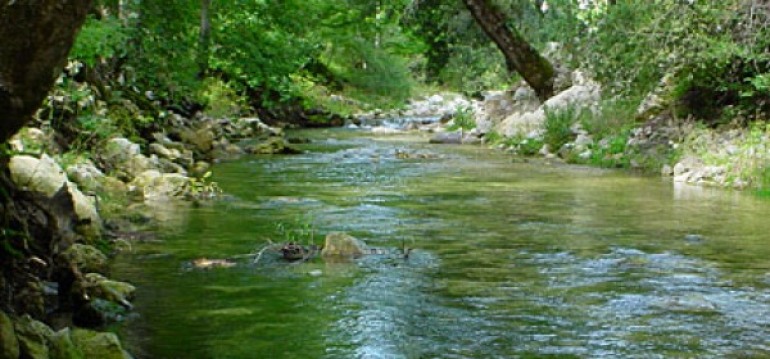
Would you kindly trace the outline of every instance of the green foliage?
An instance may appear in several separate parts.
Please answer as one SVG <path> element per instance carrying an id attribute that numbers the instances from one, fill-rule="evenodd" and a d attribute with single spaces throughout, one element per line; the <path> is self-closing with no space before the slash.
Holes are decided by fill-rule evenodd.
<path id="1" fill-rule="evenodd" d="M 129 72 L 132 76 L 134 81 L 146 89 L 150 89 L 158 96 L 166 97 L 172 100 L 181 100 L 195 93 L 200 85 L 197 77 L 199 68 L 196 61 L 197 49 L 197 33 L 199 25 L 199 13 L 198 2 L 174 0 L 165 2 L 149 1 L 138 2 L 134 11 L 138 19 L 130 25 L 137 26 L 132 41 L 131 52 L 128 57 Z"/>
<path id="2" fill-rule="evenodd" d="M 202 200 L 217 198 L 222 192 L 221 188 L 218 186 L 217 182 L 211 181 L 212 172 L 209 171 L 199 177 L 190 177 L 177 195 L 180 195 L 189 200 L 196 202 Z"/>
<path id="3" fill-rule="evenodd" d="M 298 243 L 315 244 L 315 233 L 316 231 L 314 227 L 312 217 L 300 216 L 302 217 L 296 217 L 293 223 L 289 223 L 279 222 L 275 224 L 276 230 L 283 243 L 293 243 L 300 244 Z"/>
<path id="4" fill-rule="evenodd" d="M 503 135 L 496 131 L 491 131 L 484 135 L 485 142 L 489 144 L 496 145 L 502 143 L 505 139 Z"/>
<path id="5" fill-rule="evenodd" d="M 618 167 L 630 167 L 630 157 L 627 151 L 627 145 L 630 135 L 630 131 L 626 130 L 620 133 L 614 134 L 607 137 L 592 149 L 592 155 L 590 159 L 591 164 L 600 166 L 613 168 Z"/>
<path id="6" fill-rule="evenodd" d="M 455 113 L 451 125 L 446 129 L 449 131 L 455 131 L 460 129 L 464 131 L 473 129 L 476 127 L 476 123 L 474 117 L 473 109 L 469 107 L 458 107 Z"/>
<path id="7" fill-rule="evenodd" d="M 502 53 L 492 43 L 486 46 L 478 47 L 463 45 L 457 45 L 452 47 L 453 52 L 446 65 L 438 75 L 437 80 L 447 87 L 467 93 L 475 93 L 492 88 L 504 88 L 509 84 L 515 82 L 516 78 L 511 76 L 506 69 Z"/>
<path id="8" fill-rule="evenodd" d="M 545 107 L 544 138 L 544 143 L 548 144 L 552 151 L 557 151 L 565 144 L 573 139 L 574 135 L 571 129 L 572 125 L 579 120 L 582 115 L 583 111 L 574 106 L 570 106 L 564 109 L 552 110 Z"/>
<path id="9" fill-rule="evenodd" d="M 507 147 L 515 153 L 520 155 L 527 156 L 532 156 L 538 154 L 543 147 L 545 143 L 541 140 L 536 138 L 525 138 L 522 136 L 514 136 L 516 137 L 509 138 L 503 142 Z"/>
<path id="10" fill-rule="evenodd" d="M 226 117 L 236 117 L 245 112 L 246 103 L 246 99 L 241 96 L 228 84 L 221 80 L 212 78 L 204 80 L 198 99 L 201 103 L 205 105 L 205 112 L 211 116 L 219 118 Z"/>
<path id="11" fill-rule="evenodd" d="M 622 131 L 627 130 L 635 125 L 636 111 L 639 101 L 634 97 L 628 98 L 622 97 L 609 100 L 605 100 L 600 103 L 599 110 L 595 112 L 591 111 L 584 111 L 579 118 L 582 128 L 598 140 L 608 137 L 619 135 Z"/>
<path id="12" fill-rule="evenodd" d="M 126 47 L 130 38 L 129 30 L 123 26 L 119 20 L 113 17 L 109 16 L 102 19 L 97 19 L 90 15 L 82 27 L 70 53 L 70 57 L 81 61 L 90 66 L 95 66 L 100 59 L 107 59 L 126 55 Z"/>

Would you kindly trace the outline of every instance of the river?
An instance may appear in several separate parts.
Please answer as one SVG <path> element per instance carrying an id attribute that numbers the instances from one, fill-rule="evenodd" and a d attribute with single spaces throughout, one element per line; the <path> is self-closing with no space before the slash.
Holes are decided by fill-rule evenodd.
<path id="1" fill-rule="evenodd" d="M 526 160 L 481 147 L 429 145 L 420 135 L 372 136 L 365 132 L 339 129 L 307 131 L 291 134 L 312 138 L 303 155 L 252 157 L 216 165 L 214 178 L 229 198 L 196 208 L 182 209 L 156 240 L 134 244 L 133 251 L 117 258 L 112 275 L 138 285 L 135 314 L 120 331 L 138 357 L 161 358 L 648 358 L 770 357 L 770 202 L 747 193 L 676 185 L 667 180 L 619 171 L 568 165 L 538 159 Z M 314 242 L 321 244 L 325 233 L 343 230 L 386 252 L 350 262 L 316 260 L 290 265 L 266 258 L 255 265 L 241 256 L 235 268 L 194 269 L 188 264 L 195 258 L 228 258 L 254 252 L 267 242 L 299 237 L 299 231 L 312 229 Z M 399 254 L 403 247 L 413 248 L 408 259 Z"/>

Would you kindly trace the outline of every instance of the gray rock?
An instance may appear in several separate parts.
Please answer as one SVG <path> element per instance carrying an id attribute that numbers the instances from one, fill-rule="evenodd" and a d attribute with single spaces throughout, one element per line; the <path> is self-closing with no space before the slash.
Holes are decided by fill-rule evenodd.
<path id="1" fill-rule="evenodd" d="M 438 144 L 461 144 L 463 139 L 462 133 L 459 131 L 452 132 L 443 132 L 437 133 L 430 138 L 429 143 Z"/>
<path id="2" fill-rule="evenodd" d="M 18 186 L 34 192 L 41 193 L 50 199 L 65 185 L 72 199 L 76 216 L 80 224 L 76 228 L 78 232 L 90 239 L 97 238 L 101 232 L 101 220 L 93 200 L 87 197 L 78 189 L 76 185 L 70 182 L 62 169 L 52 158 L 44 154 L 39 159 L 29 156 L 15 156 L 10 159 L 9 166 L 12 180 Z"/>
<path id="3" fill-rule="evenodd" d="M 18 359 L 20 354 L 19 344 L 12 321 L 4 312 L 0 311 L 0 359 Z"/>
<path id="4" fill-rule="evenodd" d="M 41 193 L 50 198 L 68 181 L 66 175 L 59 165 L 49 156 L 43 154 L 39 159 L 31 156 L 24 155 L 12 157 L 9 163 L 12 181 L 18 186 L 32 191 Z"/>
<path id="5" fill-rule="evenodd" d="M 266 140 L 258 144 L 246 147 L 245 150 L 247 153 L 254 154 L 294 154 L 301 153 L 301 151 L 294 147 L 288 144 L 284 138 L 280 137 L 271 137 Z"/>
<path id="6" fill-rule="evenodd" d="M 170 160 L 174 160 L 176 156 L 172 153 L 172 151 L 161 144 L 156 142 L 149 145 L 150 154 L 151 153 L 158 155 L 161 158 L 169 159 Z"/>
<path id="7" fill-rule="evenodd" d="M 147 170 L 155 168 L 151 160 L 141 153 L 139 145 L 134 143 L 127 139 L 123 138 L 113 138 L 106 143 L 101 150 L 101 156 L 104 161 L 111 169 L 115 171 L 115 175 L 126 181 L 130 181 L 140 173 Z"/>
<path id="8" fill-rule="evenodd" d="M 213 147 L 213 143 L 216 138 L 213 129 L 209 126 L 203 126 L 202 128 L 196 129 L 185 129 L 180 132 L 181 139 L 186 143 L 193 145 L 198 152 L 204 154 L 209 152 Z"/>
<path id="9" fill-rule="evenodd" d="M 89 160 L 82 163 L 73 164 L 67 168 L 67 174 L 70 180 L 77 184 L 79 188 L 86 190 L 98 190 L 102 189 L 103 185 L 102 183 L 105 177 L 104 173 L 100 170 Z"/>
<path id="10" fill-rule="evenodd" d="M 173 173 L 161 173 L 156 170 L 148 170 L 138 175 L 129 185 L 129 190 L 139 198 L 145 200 L 154 199 L 158 199 L 162 200 L 182 195 L 190 179 L 184 175 Z"/>
<path id="11" fill-rule="evenodd" d="M 345 257 L 357 257 L 367 253 L 366 245 L 361 241 L 345 233 L 339 232 L 328 233 L 325 239 L 325 244 L 321 254 L 326 257 L 340 256 Z"/>

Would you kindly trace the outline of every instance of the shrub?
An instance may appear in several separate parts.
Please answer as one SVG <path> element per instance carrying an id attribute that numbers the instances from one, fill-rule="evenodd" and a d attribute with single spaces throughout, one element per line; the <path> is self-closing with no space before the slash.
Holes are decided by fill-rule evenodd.
<path id="1" fill-rule="evenodd" d="M 455 131 L 459 129 L 464 130 L 470 130 L 476 127 L 476 123 L 473 114 L 472 108 L 468 107 L 457 107 L 452 123 L 448 128 L 449 131 Z"/>
<path id="2" fill-rule="evenodd" d="M 554 110 L 545 108 L 545 123 L 544 121 L 545 132 L 543 142 L 548 144 L 552 151 L 557 151 L 565 144 L 575 137 L 571 129 L 572 124 L 576 122 L 580 118 L 582 111 L 573 106 L 566 107 L 568 108 Z"/>

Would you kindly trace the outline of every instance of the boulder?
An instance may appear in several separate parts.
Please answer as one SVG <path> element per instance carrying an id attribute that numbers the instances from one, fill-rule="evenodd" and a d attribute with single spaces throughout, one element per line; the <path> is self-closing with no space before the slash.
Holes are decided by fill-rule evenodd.
<path id="1" fill-rule="evenodd" d="M 599 102 L 601 89 L 599 85 L 593 82 L 586 80 L 584 84 L 574 85 L 550 98 L 541 106 L 533 111 L 521 113 L 515 112 L 504 119 L 495 129 L 498 132 L 507 137 L 513 137 L 541 130 L 544 124 L 546 117 L 545 110 L 554 111 L 565 110 L 571 107 L 584 108 L 595 108 Z"/>
<path id="2" fill-rule="evenodd" d="M 89 240 L 95 240 L 101 236 L 102 228 L 102 222 L 99 214 L 96 208 L 95 203 L 96 199 L 93 197 L 87 197 L 73 185 L 69 185 L 68 189 L 73 201 L 76 217 L 78 221 L 76 228 L 76 232 L 81 234 Z"/>
<path id="3" fill-rule="evenodd" d="M 134 156 L 141 154 L 141 150 L 139 145 L 125 138 L 119 137 L 108 140 L 102 150 L 102 157 L 105 161 L 110 163 L 119 164 L 127 161 Z"/>
<path id="4" fill-rule="evenodd" d="M 79 243 L 75 243 L 64 251 L 61 254 L 62 259 L 78 268 L 82 273 L 93 272 L 103 273 L 107 270 L 108 264 L 108 260 L 107 256 L 94 246 Z"/>
<path id="5" fill-rule="evenodd" d="M 10 159 L 9 166 L 13 182 L 18 186 L 34 192 L 39 192 L 50 198 L 54 196 L 59 189 L 68 181 L 66 175 L 59 165 L 49 156 L 43 154 L 39 159 L 31 156 L 24 155 L 14 156 Z"/>
<path id="6" fill-rule="evenodd" d="M 169 159 L 170 160 L 174 160 L 175 157 L 171 150 L 162 145 L 162 144 L 155 142 L 156 143 L 151 143 L 149 146 L 150 153 L 158 155 L 161 158 Z"/>
<path id="7" fill-rule="evenodd" d="M 128 181 L 133 179 L 140 173 L 155 167 L 152 161 L 141 153 L 139 145 L 132 142 L 125 138 L 113 138 L 106 143 L 101 150 L 101 157 L 108 166 L 115 171 L 115 175 L 124 180 Z"/>
<path id="8" fill-rule="evenodd" d="M 331 232 L 325 238 L 325 244 L 321 254 L 326 257 L 342 256 L 347 257 L 357 257 L 363 255 L 367 252 L 366 245 L 361 241 L 345 233 L 339 232 Z"/>
<path id="9" fill-rule="evenodd" d="M 52 199 L 64 185 L 74 204 L 74 210 L 78 223 L 76 231 L 90 239 L 98 238 L 101 233 L 101 219 L 95 207 L 95 200 L 84 195 L 75 184 L 71 183 L 62 169 L 52 158 L 44 154 L 39 159 L 31 156 L 15 156 L 11 158 L 9 165 L 13 182 L 21 188 L 31 191 L 41 193 L 47 197 Z"/>
<path id="10" fill-rule="evenodd" d="M 103 172 L 96 167 L 90 160 L 84 162 L 71 165 L 66 170 L 68 176 L 70 180 L 77 184 L 79 188 L 86 190 L 99 190 L 103 188 L 102 182 L 103 182 L 105 176 Z"/>
<path id="11" fill-rule="evenodd" d="M 0 359 L 18 359 L 20 354 L 19 349 L 19 344 L 12 321 L 4 312 L 0 311 Z"/>
<path id="12" fill-rule="evenodd" d="M 30 316 L 26 315 L 18 319 L 15 324 L 15 330 L 19 344 L 20 354 L 20 358 L 42 359 L 46 359 L 50 358 L 48 344 L 54 333 L 52 329 L 45 324 L 39 321 L 32 319 Z"/>
<path id="13" fill-rule="evenodd" d="M 439 144 L 461 144 L 463 140 L 463 134 L 459 131 L 452 132 L 443 132 L 434 134 L 430 139 L 428 143 Z"/>
<path id="14" fill-rule="evenodd" d="M 131 355 L 124 350 L 117 336 L 113 333 L 109 333 L 97 332 L 89 330 L 76 328 L 71 332 L 72 339 L 77 348 L 81 350 L 85 358 L 116 359 L 130 359 Z"/>
<path id="15" fill-rule="evenodd" d="M 123 282 L 111 280 L 98 273 L 88 273 L 83 278 L 81 285 L 87 295 L 92 298 L 98 298 L 118 304 L 128 308 L 132 307 L 129 301 L 133 296 L 136 289 L 133 285 Z"/>
<path id="16" fill-rule="evenodd" d="M 280 137 L 283 136 L 283 131 L 281 128 L 268 126 L 264 123 L 258 118 L 241 118 L 236 121 L 236 126 L 242 133 L 242 137 L 250 137 L 256 134 L 266 134 L 270 136 Z"/>
<path id="17" fill-rule="evenodd" d="M 260 143 L 255 145 L 247 146 L 245 149 L 246 152 L 252 154 L 294 154 L 301 153 L 301 151 L 292 146 L 289 145 L 284 138 L 280 137 L 271 137 L 266 140 Z"/>
<path id="18" fill-rule="evenodd" d="M 50 359 L 86 359 L 83 353 L 74 343 L 71 336 L 71 331 L 69 328 L 65 328 L 55 333 L 54 333 L 50 339 L 49 345 Z"/>
<path id="19" fill-rule="evenodd" d="M 213 143 L 216 137 L 211 126 L 203 126 L 202 128 L 196 129 L 185 129 L 180 134 L 181 139 L 186 143 L 188 143 L 194 146 L 198 152 L 204 154 L 209 152 L 213 148 Z"/>
<path id="20" fill-rule="evenodd" d="M 184 175 L 173 173 L 161 173 L 156 170 L 148 170 L 138 175 L 129 185 L 129 191 L 133 192 L 137 197 L 144 200 L 153 199 L 162 199 L 176 197 L 182 194 L 190 179 Z"/>

